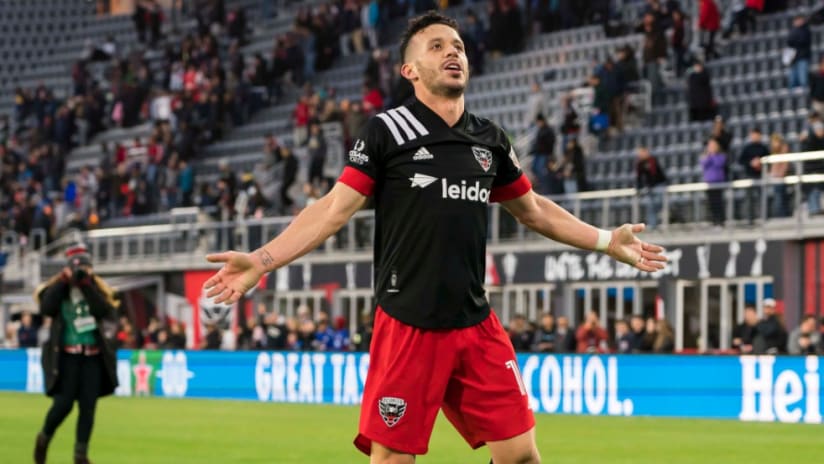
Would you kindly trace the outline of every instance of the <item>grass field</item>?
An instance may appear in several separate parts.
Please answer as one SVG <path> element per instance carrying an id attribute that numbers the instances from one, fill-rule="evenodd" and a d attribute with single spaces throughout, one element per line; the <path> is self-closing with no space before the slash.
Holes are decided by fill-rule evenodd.
<path id="1" fill-rule="evenodd" d="M 358 408 L 348 407 L 195 400 L 105 398 L 99 405 L 90 456 L 95 463 L 112 464 L 264 463 L 277 464 L 308 463 L 337 464 L 369 462 L 350 445 L 357 426 Z M 761 464 L 819 462 L 824 454 L 824 429 L 820 426 L 641 418 L 560 416 L 538 415 L 537 437 L 544 463 L 573 464 Z M 2 392 L 0 396 L 0 464 L 30 464 L 33 439 L 50 403 L 44 396 Z M 440 418 L 433 434 L 429 454 L 418 458 L 420 464 L 487 464 L 487 450 L 471 451 L 444 419 Z M 76 417 L 74 412 L 59 430 L 50 450 L 50 464 L 69 463 Z"/>

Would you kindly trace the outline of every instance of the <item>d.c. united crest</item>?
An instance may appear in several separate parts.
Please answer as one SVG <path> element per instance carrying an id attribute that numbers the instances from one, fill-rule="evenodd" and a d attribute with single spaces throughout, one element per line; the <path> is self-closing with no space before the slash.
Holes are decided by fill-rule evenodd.
<path id="1" fill-rule="evenodd" d="M 471 148 L 474 156 L 484 171 L 486 172 L 490 169 L 493 159 L 491 151 L 485 148 L 477 146 L 472 146 Z"/>
<path id="2" fill-rule="evenodd" d="M 406 401 L 400 398 L 390 397 L 382 397 L 378 402 L 380 415 L 388 427 L 392 427 L 397 424 L 400 419 L 404 416 L 407 405 Z"/>

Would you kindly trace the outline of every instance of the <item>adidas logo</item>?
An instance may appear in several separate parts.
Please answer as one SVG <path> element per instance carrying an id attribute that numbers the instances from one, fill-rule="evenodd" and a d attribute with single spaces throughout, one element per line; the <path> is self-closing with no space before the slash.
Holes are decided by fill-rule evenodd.
<path id="1" fill-rule="evenodd" d="M 434 156 L 426 149 L 427 148 L 422 146 L 414 154 L 412 159 L 416 161 L 434 159 Z"/>

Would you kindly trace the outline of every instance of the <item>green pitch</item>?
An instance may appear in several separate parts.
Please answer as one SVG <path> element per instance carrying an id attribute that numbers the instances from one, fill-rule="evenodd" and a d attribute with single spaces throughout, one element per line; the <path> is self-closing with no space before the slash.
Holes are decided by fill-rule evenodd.
<path id="1" fill-rule="evenodd" d="M 219 463 L 318 464 L 368 463 L 350 444 L 357 427 L 358 409 L 353 407 L 273 404 L 269 403 L 143 398 L 106 398 L 99 403 L 90 456 L 94 462 L 105 464 L 215 464 Z M 570 464 L 760 464 L 819 462 L 824 453 L 824 430 L 821 426 L 747 423 L 716 421 L 608 417 L 578 417 L 539 415 L 537 433 L 539 446 L 545 463 Z M 1 392 L 0 400 L 0 464 L 30 464 L 33 439 L 50 403 L 44 396 Z M 419 464 L 487 464 L 487 450 L 471 451 L 444 419 L 440 418 L 433 434 L 429 454 L 418 459 Z M 59 430 L 50 450 L 50 464 L 69 463 L 76 417 L 74 412 Z"/>

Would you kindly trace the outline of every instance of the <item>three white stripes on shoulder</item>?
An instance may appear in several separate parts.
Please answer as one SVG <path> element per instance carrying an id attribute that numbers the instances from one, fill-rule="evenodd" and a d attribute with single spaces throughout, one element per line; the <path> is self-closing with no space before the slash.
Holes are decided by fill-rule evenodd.
<path id="1" fill-rule="evenodd" d="M 384 122 L 398 145 L 411 141 L 420 136 L 424 136 L 430 133 L 405 106 L 401 106 L 376 115 Z M 405 135 L 406 139 L 402 136 Z"/>

